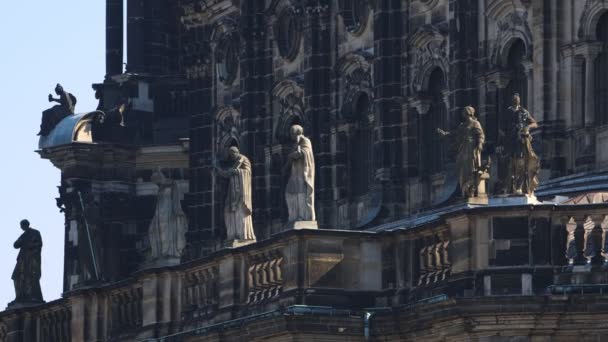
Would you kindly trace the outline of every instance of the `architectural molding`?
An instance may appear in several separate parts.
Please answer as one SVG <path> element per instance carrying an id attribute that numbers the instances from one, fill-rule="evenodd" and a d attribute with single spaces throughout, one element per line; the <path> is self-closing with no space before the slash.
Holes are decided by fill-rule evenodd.
<path id="1" fill-rule="evenodd" d="M 597 25 L 602 15 L 608 11 L 608 1 L 600 0 L 587 0 L 581 16 L 579 21 L 579 25 L 578 38 L 582 40 L 594 41 L 598 39 L 596 32 Z"/>
<path id="2" fill-rule="evenodd" d="M 411 35 L 408 40 L 413 56 L 413 75 L 411 84 L 411 88 L 414 93 L 422 91 L 428 88 L 429 77 L 432 71 L 438 66 L 446 76 L 449 70 L 447 35 L 434 26 L 430 25 L 423 25 Z"/>

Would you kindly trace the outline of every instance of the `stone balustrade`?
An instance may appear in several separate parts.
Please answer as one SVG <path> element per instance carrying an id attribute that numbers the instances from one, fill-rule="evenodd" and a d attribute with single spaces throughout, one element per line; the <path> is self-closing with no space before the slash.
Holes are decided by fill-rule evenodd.
<path id="1" fill-rule="evenodd" d="M 583 293 L 605 291 L 608 284 L 607 257 L 608 212 L 600 206 L 539 204 L 512 206 L 485 206 L 447 211 L 425 219 L 397 222 L 388 228 L 367 232 L 321 230 L 293 230 L 280 233 L 267 240 L 236 248 L 223 249 L 204 258 L 175 266 L 142 270 L 120 283 L 65 293 L 62 299 L 33 308 L 8 310 L 0 314 L 0 341 L 63 341 L 142 340 L 243 318 L 299 304 L 357 308 L 397 306 L 441 295 L 457 298 L 511 295 L 545 295 L 555 292 Z M 584 286 L 584 291 L 569 290 L 576 286 Z"/>

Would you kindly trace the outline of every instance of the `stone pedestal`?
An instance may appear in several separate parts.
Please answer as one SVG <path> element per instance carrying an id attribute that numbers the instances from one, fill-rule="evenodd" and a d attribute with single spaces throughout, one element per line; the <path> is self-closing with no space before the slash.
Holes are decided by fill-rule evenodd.
<path id="1" fill-rule="evenodd" d="M 286 226 L 286 229 L 318 229 L 318 226 L 317 221 L 295 221 L 293 222 L 288 222 Z"/>
<path id="2" fill-rule="evenodd" d="M 542 202 L 537 199 L 535 195 L 507 195 L 505 196 L 501 196 L 491 197 L 489 200 L 489 204 L 492 205 L 502 206 L 509 205 L 531 205 L 542 204 Z"/>
<path id="3" fill-rule="evenodd" d="M 161 268 L 173 266 L 177 265 L 181 263 L 181 259 L 176 257 L 173 257 L 169 258 L 157 259 L 155 260 L 147 261 L 142 265 L 140 269 L 142 270 L 146 269 Z"/>
<path id="4" fill-rule="evenodd" d="M 479 175 L 477 187 L 477 194 L 475 197 L 471 197 L 467 198 L 467 204 L 480 205 L 488 205 L 489 202 L 486 187 L 487 180 L 491 177 L 488 172 L 484 172 Z"/>
<path id="5" fill-rule="evenodd" d="M 256 240 L 242 240 L 237 239 L 233 240 L 229 240 L 224 242 L 223 245 L 224 248 L 235 248 L 251 244 L 256 242 Z"/>
<path id="6" fill-rule="evenodd" d="M 43 301 L 39 302 L 18 302 L 12 301 L 14 302 L 11 302 L 7 305 L 6 310 L 10 310 L 17 309 L 32 307 L 41 305 L 47 302 Z"/>
<path id="7" fill-rule="evenodd" d="M 467 204 L 476 205 L 488 205 L 489 201 L 487 196 L 483 197 L 477 196 L 473 197 L 471 197 L 466 199 Z"/>

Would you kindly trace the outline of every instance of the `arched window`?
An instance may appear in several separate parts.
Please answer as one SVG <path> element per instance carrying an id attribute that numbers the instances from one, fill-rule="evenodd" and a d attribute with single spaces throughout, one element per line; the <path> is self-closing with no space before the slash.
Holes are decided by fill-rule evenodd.
<path id="1" fill-rule="evenodd" d="M 596 106 L 595 111 L 597 115 L 598 124 L 603 125 L 608 124 L 608 11 L 600 17 L 597 28 L 597 32 L 596 32 L 598 41 L 603 43 L 602 49 L 595 62 L 596 63 L 595 84 L 595 96 Z"/>
<path id="2" fill-rule="evenodd" d="M 509 50 L 506 67 L 510 77 L 510 81 L 507 86 L 503 94 L 503 101 L 498 112 L 504 114 L 500 116 L 498 128 L 503 132 L 507 133 L 509 119 L 506 113 L 512 101 L 512 97 L 514 93 L 518 93 L 520 96 L 521 102 L 523 106 L 528 106 L 528 81 L 523 63 L 526 53 L 526 48 L 524 42 L 518 38 L 517 40 L 513 42 Z"/>
<path id="3" fill-rule="evenodd" d="M 365 92 L 360 92 L 356 97 L 353 108 L 355 124 L 355 129 L 353 134 L 352 145 L 353 152 L 352 154 L 350 172 L 350 188 L 352 196 L 360 196 L 366 194 L 369 190 L 372 173 L 372 127 L 370 118 L 371 112 L 371 101 L 369 95 Z"/>
<path id="4" fill-rule="evenodd" d="M 424 115 L 423 122 L 422 143 L 420 154 L 424 166 L 424 170 L 428 173 L 442 172 L 445 161 L 446 153 L 445 143 L 436 130 L 438 128 L 447 129 L 446 125 L 447 121 L 447 109 L 444 101 L 445 79 L 443 71 L 439 68 L 435 68 L 430 75 L 428 85 L 428 98 L 430 101 L 430 107 L 428 113 Z"/>

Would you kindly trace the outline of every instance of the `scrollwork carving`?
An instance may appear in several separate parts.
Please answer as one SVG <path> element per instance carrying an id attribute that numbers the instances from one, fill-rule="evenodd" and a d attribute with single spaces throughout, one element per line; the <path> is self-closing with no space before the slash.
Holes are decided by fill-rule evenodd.
<path id="1" fill-rule="evenodd" d="M 428 81 L 431 71 L 438 66 L 444 71 L 444 75 L 448 71 L 447 40 L 446 34 L 440 31 L 437 27 L 430 25 L 424 25 L 417 30 L 409 39 L 409 43 L 413 52 L 413 74 L 411 86 L 413 93 L 419 92 L 428 87 Z"/>

